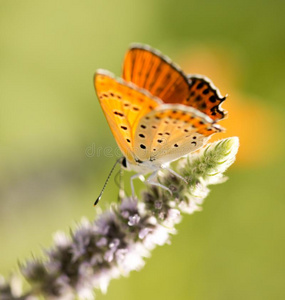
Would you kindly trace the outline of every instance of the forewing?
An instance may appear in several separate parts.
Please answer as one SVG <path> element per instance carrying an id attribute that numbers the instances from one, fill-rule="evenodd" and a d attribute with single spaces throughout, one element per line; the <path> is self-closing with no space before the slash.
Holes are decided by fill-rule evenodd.
<path id="1" fill-rule="evenodd" d="M 189 94 L 189 84 L 186 76 L 179 67 L 172 62 L 169 58 L 163 55 L 158 51 L 148 46 L 142 45 L 134 45 L 126 52 L 123 68 L 123 73 L 122 77 L 127 81 L 132 82 L 138 86 L 147 90 L 153 95 L 159 98 L 166 103 L 181 103 L 186 100 Z"/>
<path id="2" fill-rule="evenodd" d="M 214 124 L 213 120 L 193 107 L 187 107 L 183 105 L 178 105 L 166 104 L 158 107 L 153 111 L 144 116 L 140 121 L 137 127 L 134 140 L 134 145 L 138 158 L 142 161 L 149 160 L 161 164 L 175 160 L 189 153 L 198 149 L 204 145 L 212 134 L 222 131 L 222 128 Z"/>
<path id="3" fill-rule="evenodd" d="M 98 70 L 95 75 L 94 81 L 96 93 L 111 130 L 119 147 L 128 160 L 133 164 L 135 160 L 134 145 L 134 136 L 135 130 L 140 119 L 160 104 L 160 100 L 154 98 L 146 92 L 129 83 L 125 82 L 122 80 L 116 80 L 111 72 L 103 70 Z"/>

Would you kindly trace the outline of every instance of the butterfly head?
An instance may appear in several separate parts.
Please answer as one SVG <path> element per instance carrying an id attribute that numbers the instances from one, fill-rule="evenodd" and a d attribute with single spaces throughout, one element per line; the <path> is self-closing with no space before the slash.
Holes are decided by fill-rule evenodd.
<path id="1" fill-rule="evenodd" d="M 121 162 L 121 166 L 126 170 L 129 170 L 129 167 L 126 157 L 123 157 Z"/>
<path id="2" fill-rule="evenodd" d="M 144 169 L 144 168 L 147 163 L 148 162 L 144 162 L 138 159 L 135 159 L 134 163 L 133 163 L 126 158 L 127 157 L 122 157 L 121 161 L 121 165 L 124 170 L 130 171 L 134 170 L 133 171 L 137 170 Z"/>

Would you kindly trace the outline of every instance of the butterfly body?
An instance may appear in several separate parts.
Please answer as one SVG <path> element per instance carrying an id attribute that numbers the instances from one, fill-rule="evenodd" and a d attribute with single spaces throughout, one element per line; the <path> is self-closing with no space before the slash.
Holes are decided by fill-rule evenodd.
<path id="1" fill-rule="evenodd" d="M 165 56 L 147 46 L 134 45 L 126 54 L 123 71 L 123 79 L 116 79 L 112 73 L 104 70 L 97 70 L 94 80 L 98 98 L 111 130 L 126 160 L 125 167 L 138 173 L 133 178 L 143 174 L 153 173 L 150 178 L 154 178 L 158 170 L 165 168 L 173 172 L 168 168 L 169 163 L 202 147 L 214 133 L 222 131 L 222 128 L 215 123 L 226 115 L 219 105 L 225 100 L 208 79 L 194 75 L 187 76 Z M 151 184 L 161 185 L 152 180 Z"/>

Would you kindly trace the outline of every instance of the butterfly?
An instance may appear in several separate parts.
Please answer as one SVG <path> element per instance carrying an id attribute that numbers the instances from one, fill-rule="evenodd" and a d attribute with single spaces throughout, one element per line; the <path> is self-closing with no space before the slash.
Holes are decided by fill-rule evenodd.
<path id="1" fill-rule="evenodd" d="M 125 56 L 123 67 L 122 78 L 116 78 L 111 72 L 100 69 L 95 73 L 94 80 L 95 89 L 101 106 L 111 130 L 120 149 L 123 154 L 123 158 L 120 162 L 124 168 L 137 172 L 131 178 L 132 195 L 135 196 L 133 181 L 134 179 L 151 173 L 147 180 L 149 184 L 158 186 L 171 192 L 169 188 L 157 182 L 156 177 L 159 170 L 165 169 L 183 180 L 184 178 L 169 168 L 169 163 L 202 147 L 212 135 L 224 129 L 215 123 L 226 116 L 226 112 L 221 108 L 221 104 L 225 99 L 209 79 L 200 75 L 186 75 L 179 66 L 158 51 L 146 45 L 135 44 L 130 47 Z"/>

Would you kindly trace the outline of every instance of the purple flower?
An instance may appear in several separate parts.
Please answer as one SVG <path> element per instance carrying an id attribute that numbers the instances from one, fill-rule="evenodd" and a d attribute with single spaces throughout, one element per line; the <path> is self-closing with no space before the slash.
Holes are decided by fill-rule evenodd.
<path id="1" fill-rule="evenodd" d="M 168 173 L 161 173 L 159 180 L 172 189 L 173 197 L 166 191 L 160 191 L 155 187 L 149 187 L 143 195 L 141 201 L 125 197 L 120 204 L 113 208 L 98 215 L 94 223 L 84 219 L 72 233 L 70 237 L 61 232 L 55 234 L 53 247 L 46 251 L 46 260 L 42 261 L 35 259 L 28 261 L 21 269 L 23 274 L 31 285 L 31 291 L 24 295 L 15 280 L 6 281 L 0 279 L 0 299 L 7 300 L 20 299 L 33 300 L 38 293 L 49 299 L 67 300 L 72 299 L 86 299 L 91 300 L 95 298 L 94 290 L 99 289 L 105 294 L 110 281 L 121 276 L 128 276 L 131 271 L 141 269 L 145 263 L 145 258 L 149 257 L 152 251 L 157 245 L 161 246 L 170 241 L 170 235 L 176 233 L 175 225 L 181 221 L 181 212 L 190 214 L 201 209 L 201 205 L 209 192 L 207 185 L 224 182 L 225 178 L 222 173 L 233 163 L 238 147 L 238 138 L 230 138 L 209 145 L 201 151 L 181 159 L 178 165 L 178 173 L 189 179 L 187 183 L 174 177 Z"/>

